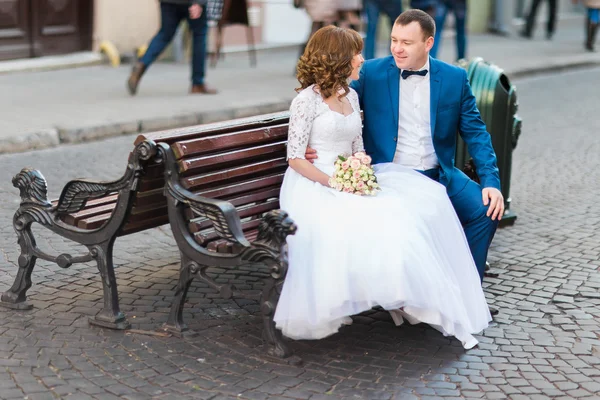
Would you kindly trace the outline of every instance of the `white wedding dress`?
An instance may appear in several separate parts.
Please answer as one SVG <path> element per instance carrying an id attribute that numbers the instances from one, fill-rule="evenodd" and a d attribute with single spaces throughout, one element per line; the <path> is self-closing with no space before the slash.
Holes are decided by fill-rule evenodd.
<path id="1" fill-rule="evenodd" d="M 479 343 L 472 335 L 486 329 L 491 317 L 462 227 L 443 186 L 411 169 L 390 163 L 373 166 L 382 190 L 375 196 L 361 196 L 338 192 L 306 178 L 288 167 L 280 194 L 281 209 L 287 211 L 298 227 L 296 234 L 288 237 L 289 251 L 289 268 L 274 317 L 276 325 L 285 336 L 295 339 L 318 339 L 336 333 L 343 324 L 351 323 L 351 317 L 378 305 L 389 311 L 398 326 L 406 319 L 411 323 L 425 322 L 447 336 L 455 336 L 468 349 Z M 303 158 L 307 145 L 317 150 L 318 159 L 313 164 L 327 174 L 332 175 L 336 156 L 363 150 L 360 113 L 357 94 L 352 89 L 348 96 L 354 111 L 348 116 L 332 111 L 312 86 L 301 91 L 292 103 L 288 139 L 288 158 Z"/>

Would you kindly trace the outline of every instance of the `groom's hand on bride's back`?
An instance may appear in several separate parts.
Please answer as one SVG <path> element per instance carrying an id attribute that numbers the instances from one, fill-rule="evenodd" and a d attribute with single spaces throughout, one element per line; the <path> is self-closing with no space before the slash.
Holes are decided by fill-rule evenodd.
<path id="1" fill-rule="evenodd" d="M 314 149 L 309 147 L 307 147 L 305 154 L 305 158 L 312 163 L 314 163 L 314 160 L 318 158 L 317 153 L 318 152 Z"/>

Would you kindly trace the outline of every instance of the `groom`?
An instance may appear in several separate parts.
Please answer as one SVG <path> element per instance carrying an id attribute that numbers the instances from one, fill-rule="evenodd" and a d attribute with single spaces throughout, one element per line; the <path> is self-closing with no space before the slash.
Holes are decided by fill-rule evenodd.
<path id="1" fill-rule="evenodd" d="M 476 106 L 476 100 L 472 93 L 464 70 L 429 57 L 429 52 L 434 43 L 435 23 L 429 14 L 419 10 L 411 9 L 401 14 L 395 21 L 391 35 L 391 56 L 367 61 L 362 66 L 359 81 L 353 81 L 351 85 L 357 92 L 364 115 L 363 137 L 366 151 L 375 163 L 394 162 L 416 170 L 446 186 L 448 195 L 462 224 L 481 279 L 484 273 L 488 250 L 498 224 L 504 212 L 504 201 L 500 189 L 500 180 L 491 138 Z M 474 161 L 482 185 L 471 180 L 461 171 L 454 167 L 457 133 L 463 138 Z M 307 159 L 317 158 L 316 152 L 310 148 L 306 155 Z"/>

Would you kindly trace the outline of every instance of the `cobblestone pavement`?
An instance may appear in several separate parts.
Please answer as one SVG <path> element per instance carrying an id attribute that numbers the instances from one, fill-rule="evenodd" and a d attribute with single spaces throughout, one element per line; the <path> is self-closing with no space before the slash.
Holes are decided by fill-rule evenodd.
<path id="1" fill-rule="evenodd" d="M 328 339 L 312 342 L 292 342 L 293 349 L 306 361 L 302 367 L 288 366 L 267 358 L 261 353 L 261 326 L 255 302 L 222 299 L 206 287 L 194 282 L 185 314 L 190 326 L 201 333 L 196 339 L 181 339 L 111 331 L 89 326 L 86 318 L 101 310 L 102 292 L 98 273 L 91 263 L 64 270 L 45 262 L 38 262 L 29 296 L 34 310 L 19 312 L 0 308 L 0 399 L 8 399 L 282 399 L 431 399 L 435 398 L 536 399 L 600 398 L 600 245 L 597 238 L 600 216 L 596 209 L 600 191 L 600 125 L 594 88 L 600 87 L 600 69 L 517 80 L 525 129 L 514 155 L 512 187 L 513 208 L 519 216 L 515 226 L 499 230 L 489 258 L 500 277 L 484 281 L 489 302 L 502 310 L 492 326 L 480 335 L 479 348 L 464 352 L 459 342 L 423 325 L 395 327 L 386 313 L 372 311 L 355 317 L 355 323 Z M 0 249 L 0 292 L 7 289 L 14 278 L 18 253 L 10 218 L 18 206 L 18 193 L 8 182 L 25 165 L 41 169 L 49 182 L 50 195 L 56 197 L 67 180 L 77 177 L 116 178 L 122 171 L 134 137 L 126 137 L 29 153 L 0 156 Z M 178 256 L 168 226 L 117 240 L 115 257 L 122 308 L 137 330 L 153 330 L 165 322 L 176 281 Z M 78 251 L 75 246 L 38 228 L 40 246 L 55 253 Z M 221 279 L 248 279 L 221 273 Z"/>

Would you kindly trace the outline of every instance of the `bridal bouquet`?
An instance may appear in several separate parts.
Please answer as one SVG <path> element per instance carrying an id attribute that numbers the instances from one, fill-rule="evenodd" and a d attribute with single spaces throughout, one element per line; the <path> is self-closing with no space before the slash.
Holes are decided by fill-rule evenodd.
<path id="1" fill-rule="evenodd" d="M 377 179 L 371 166 L 371 158 L 363 152 L 358 152 L 353 155 L 348 157 L 340 155 L 335 162 L 335 170 L 333 176 L 329 180 L 329 185 L 336 190 L 348 193 L 360 195 L 376 195 L 380 189 L 377 183 Z"/>

